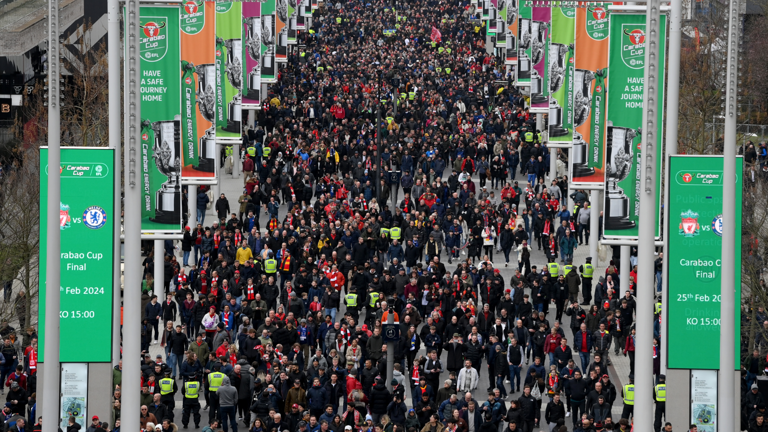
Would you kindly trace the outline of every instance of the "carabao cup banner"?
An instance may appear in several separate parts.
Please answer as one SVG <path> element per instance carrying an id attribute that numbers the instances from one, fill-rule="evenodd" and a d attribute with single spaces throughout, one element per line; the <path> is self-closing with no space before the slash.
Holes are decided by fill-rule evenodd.
<path id="1" fill-rule="evenodd" d="M 276 25 L 276 0 L 267 0 L 261 4 L 261 12 L 262 34 L 261 38 L 262 48 L 261 77 L 262 83 L 276 83 L 277 71 L 276 46 L 278 31 Z"/>
<path id="2" fill-rule="evenodd" d="M 501 18 L 505 24 L 505 36 L 504 40 L 505 54 L 505 64 L 512 65 L 517 65 L 518 51 L 517 47 L 518 25 L 518 0 L 500 0 L 501 6 L 499 13 Z"/>
<path id="3" fill-rule="evenodd" d="M 609 18 L 608 3 L 597 3 L 584 8 L 576 8 L 575 51 L 579 53 L 575 58 L 574 89 L 574 132 L 572 149 L 569 157 L 570 179 L 574 186 L 602 186 L 605 179 L 604 159 L 606 106 L 609 36 Z"/>
<path id="4" fill-rule="evenodd" d="M 531 51 L 533 68 L 530 81 L 531 105 L 530 112 L 535 113 L 547 113 L 549 106 L 549 73 L 547 60 L 550 40 L 551 10 L 550 6 L 532 7 L 531 36 Z"/>
<path id="5" fill-rule="evenodd" d="M 573 104 L 574 50 L 575 8 L 552 7 L 552 13 L 551 39 L 548 59 L 549 63 L 549 90 L 551 94 L 548 119 L 549 125 L 549 142 L 554 143 L 566 144 L 572 142 L 573 134 Z"/>
<path id="6" fill-rule="evenodd" d="M 665 258 L 669 260 L 668 273 L 668 297 L 664 303 L 668 310 L 668 368 L 719 370 L 719 355 L 711 347 L 718 347 L 720 341 L 722 232 L 723 223 L 730 223 L 722 219 L 723 205 L 723 183 L 729 179 L 723 179 L 723 156 L 671 156 L 669 163 L 669 221 L 668 253 Z M 735 273 L 735 351 L 737 370 L 739 363 L 741 276 L 742 184 L 742 158 L 736 158 L 736 193 L 735 260 L 737 267 Z"/>
<path id="7" fill-rule="evenodd" d="M 643 85 L 645 65 L 645 14 L 612 14 L 610 21 L 610 39 L 609 60 L 606 141 L 606 176 L 604 218 L 604 234 L 605 238 L 636 239 L 638 235 L 642 156 L 640 151 L 643 108 Z M 656 172 L 656 213 L 655 235 L 659 237 L 659 219 L 662 163 L 664 87 L 662 73 L 660 80 L 656 111 L 657 115 Z M 664 71 L 665 59 L 666 15 L 662 15 L 660 27 L 659 70 Z"/>
<path id="8" fill-rule="evenodd" d="M 252 109 L 260 109 L 261 91 L 261 55 L 262 41 L 261 3 L 255 2 L 246 2 L 242 4 L 243 22 L 243 48 L 244 52 L 243 57 L 245 61 L 243 95 L 243 108 Z"/>
<path id="9" fill-rule="evenodd" d="M 276 31 L 277 38 L 276 43 L 276 62 L 283 63 L 287 62 L 288 31 L 289 15 L 288 0 L 267 0 L 267 3 L 274 3 L 275 7 Z"/>
<path id="10" fill-rule="evenodd" d="M 530 86 L 531 82 L 532 61 L 531 56 L 532 39 L 531 30 L 531 26 L 532 8 L 526 0 L 521 3 L 518 3 L 519 7 L 518 32 L 518 50 L 517 73 L 517 86 L 523 87 Z"/>
<path id="11" fill-rule="evenodd" d="M 217 85 L 217 98 L 216 137 L 217 141 L 225 142 L 240 141 L 242 137 L 241 132 L 242 104 L 243 75 L 242 24 L 242 2 L 222 2 L 216 4 L 216 39 Z"/>
<path id="12" fill-rule="evenodd" d="M 60 219 L 61 250 L 60 259 L 53 264 L 60 265 L 60 287 L 50 287 L 60 291 L 60 320 L 59 333 L 61 362 L 110 362 L 112 342 L 113 258 L 114 224 L 120 220 L 114 209 L 114 187 L 115 177 L 113 149 L 79 147 L 75 148 L 61 148 L 61 165 L 57 167 L 48 167 L 48 148 L 41 149 L 40 172 L 40 210 L 39 299 L 38 362 L 44 362 L 47 274 L 47 258 L 48 174 L 51 169 L 59 169 L 61 178 Z M 83 350 L 83 335 L 88 337 L 88 348 Z"/>
<path id="13" fill-rule="evenodd" d="M 216 180 L 215 147 L 216 126 L 216 84 L 215 9 L 215 3 L 211 1 L 200 1 L 190 0 L 182 4 L 180 21 L 181 55 L 181 142 L 181 161 L 183 182 L 191 184 L 211 183 Z"/>
<path id="14" fill-rule="evenodd" d="M 141 7 L 140 21 L 142 32 L 140 36 L 141 76 L 141 150 L 142 232 L 147 233 L 180 232 L 181 228 L 181 100 L 180 93 L 181 81 L 180 64 L 180 7 Z"/>

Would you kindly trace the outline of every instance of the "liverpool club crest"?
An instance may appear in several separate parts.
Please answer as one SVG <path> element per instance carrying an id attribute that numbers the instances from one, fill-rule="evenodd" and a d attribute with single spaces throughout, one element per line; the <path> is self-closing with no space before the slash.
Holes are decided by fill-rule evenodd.
<path id="1" fill-rule="evenodd" d="M 699 214 L 689 209 L 688 211 L 681 213 L 681 221 L 679 227 L 679 234 L 685 237 L 693 237 L 699 235 L 700 227 L 698 221 Z"/>

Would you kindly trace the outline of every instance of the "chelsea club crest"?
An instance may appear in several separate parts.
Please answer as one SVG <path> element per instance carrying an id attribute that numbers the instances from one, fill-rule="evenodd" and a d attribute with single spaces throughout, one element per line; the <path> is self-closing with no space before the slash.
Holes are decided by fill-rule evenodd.
<path id="1" fill-rule="evenodd" d="M 723 229 L 723 222 L 722 213 L 714 218 L 711 224 L 712 231 L 718 235 L 718 236 L 722 237 Z"/>
<path id="2" fill-rule="evenodd" d="M 104 209 L 98 206 L 90 206 L 84 211 L 83 216 L 83 222 L 88 228 L 93 229 L 98 229 L 104 226 L 107 221 L 107 215 Z"/>

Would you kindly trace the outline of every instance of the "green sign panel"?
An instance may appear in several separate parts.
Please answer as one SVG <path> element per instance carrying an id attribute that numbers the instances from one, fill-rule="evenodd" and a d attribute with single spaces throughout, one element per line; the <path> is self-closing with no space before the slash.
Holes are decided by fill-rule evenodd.
<path id="1" fill-rule="evenodd" d="M 216 6 L 216 55 L 217 77 L 216 137 L 217 141 L 235 140 L 240 141 L 242 137 L 241 132 L 242 100 L 243 77 L 242 20 L 242 2 L 218 2 Z"/>
<path id="2" fill-rule="evenodd" d="M 604 234 L 605 238 L 636 239 L 638 234 L 642 162 L 641 143 L 642 118 L 645 110 L 643 101 L 646 16 L 642 14 L 611 14 L 610 27 L 607 108 L 605 201 L 604 222 Z M 659 220 L 662 162 L 664 102 L 664 86 L 662 73 L 657 98 L 656 114 L 657 140 L 654 147 L 656 151 L 656 213 L 655 235 L 659 236 Z M 664 70 L 665 59 L 666 15 L 661 15 L 659 57 L 660 70 Z"/>
<path id="3" fill-rule="evenodd" d="M 550 51 L 548 58 L 549 64 L 549 83 L 551 96 L 549 108 L 549 142 L 568 143 L 573 141 L 574 128 L 573 124 L 574 78 L 575 74 L 574 65 L 574 49 L 576 8 L 552 7 L 552 25 Z"/>
<path id="4" fill-rule="evenodd" d="M 114 211 L 114 153 L 111 148 L 61 148 L 61 188 L 60 211 L 61 246 L 60 263 L 60 362 L 111 362 L 113 275 L 113 244 L 114 224 L 119 217 Z M 48 149 L 42 148 L 41 153 L 40 200 L 39 333 L 39 361 L 44 362 L 47 257 L 45 249 L 47 236 L 48 161 Z M 88 347 L 83 347 L 83 336 L 87 333 Z"/>
<path id="5" fill-rule="evenodd" d="M 669 165 L 669 204 L 668 281 L 668 297 L 664 307 L 668 308 L 668 367 L 683 369 L 719 369 L 719 355 L 711 348 L 719 346 L 720 330 L 720 317 L 722 238 L 722 218 L 723 202 L 723 158 L 719 156 L 672 156 Z M 741 233 L 742 171 L 742 160 L 738 158 L 736 168 L 736 226 L 735 263 L 741 263 Z M 735 274 L 736 299 L 735 364 L 739 365 L 740 316 L 741 270 L 737 268 Z"/>
<path id="6" fill-rule="evenodd" d="M 141 59 L 141 154 L 140 158 L 142 199 L 142 233 L 181 232 L 181 100 L 180 15 L 179 6 L 171 7 L 141 7 L 140 55 Z"/>

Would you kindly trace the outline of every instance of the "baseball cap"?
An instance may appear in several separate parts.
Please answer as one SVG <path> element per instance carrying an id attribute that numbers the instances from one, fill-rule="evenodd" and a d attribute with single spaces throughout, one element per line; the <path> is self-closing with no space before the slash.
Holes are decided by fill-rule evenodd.
<path id="1" fill-rule="evenodd" d="M 292 408 L 299 408 L 299 405 L 295 403 L 292 405 Z"/>
<path id="2" fill-rule="evenodd" d="M 99 417 L 95 415 L 92 417 L 92 420 L 99 420 Z"/>

